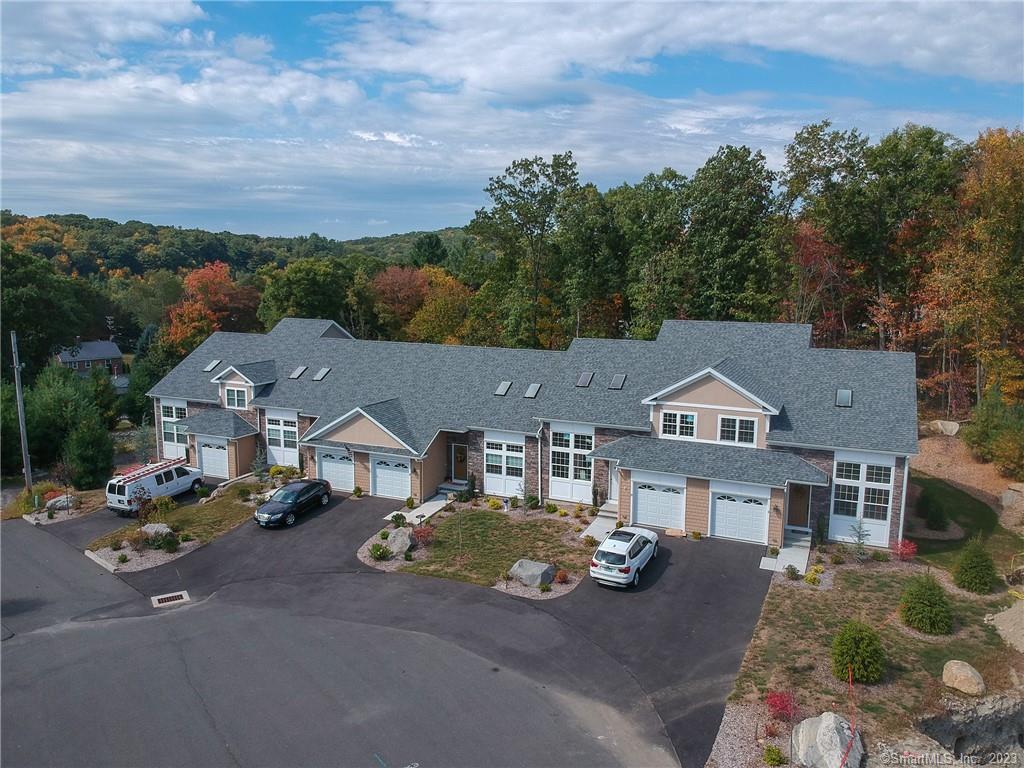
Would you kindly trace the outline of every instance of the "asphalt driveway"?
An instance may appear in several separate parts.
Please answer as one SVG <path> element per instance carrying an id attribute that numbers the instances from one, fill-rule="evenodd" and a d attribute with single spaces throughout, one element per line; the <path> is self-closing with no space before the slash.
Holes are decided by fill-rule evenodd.
<path id="1" fill-rule="evenodd" d="M 354 552 L 401 502 L 368 497 L 335 500 L 289 529 L 269 530 L 247 523 L 185 557 L 153 570 L 120 575 L 125 591 L 87 601 L 77 619 L 91 630 L 72 642 L 94 650 L 89 656 L 48 647 L 63 636 L 19 638 L 5 642 L 4 699 L 29 712 L 47 696 L 47 711 L 70 725 L 60 746 L 49 745 L 45 725 L 20 731 L 18 742 L 4 742 L 5 765 L 29 756 L 38 764 L 67 762 L 71 755 L 131 755 L 138 746 L 92 723 L 110 704 L 101 700 L 87 717 L 75 698 L 62 707 L 67 691 L 87 690 L 94 699 L 109 687 L 116 701 L 133 683 L 122 670 L 126 663 L 145 670 L 171 705 L 178 729 L 191 728 L 200 736 L 152 763 L 332 763 L 340 765 L 481 764 L 523 765 L 665 765 L 702 766 L 712 746 L 726 698 L 757 619 L 771 574 L 757 570 L 761 547 L 715 540 L 666 540 L 638 590 L 617 590 L 586 582 L 564 598 L 535 602 L 462 583 L 405 574 L 385 574 L 359 562 Z M 296 719 L 294 739 L 260 726 L 251 713 L 276 700 L 312 703 Z M 144 596 L 186 588 L 196 603 L 160 614 L 150 608 Z M 159 728 L 165 713 L 147 710 L 143 693 L 134 694 L 135 721 Z M 48 664 L 47 684 L 36 686 L 31 668 Z"/>

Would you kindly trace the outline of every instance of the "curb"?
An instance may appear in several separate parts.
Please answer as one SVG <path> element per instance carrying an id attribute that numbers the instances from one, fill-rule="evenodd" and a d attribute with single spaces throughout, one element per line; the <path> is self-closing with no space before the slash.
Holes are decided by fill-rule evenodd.
<path id="1" fill-rule="evenodd" d="M 40 523 L 32 518 L 31 515 L 25 514 L 27 515 L 22 515 L 22 519 L 34 526 L 40 526 Z"/>
<path id="2" fill-rule="evenodd" d="M 109 563 L 89 549 L 87 549 L 82 552 L 86 557 L 95 562 L 108 571 L 112 573 L 115 571 L 116 566 Z"/>

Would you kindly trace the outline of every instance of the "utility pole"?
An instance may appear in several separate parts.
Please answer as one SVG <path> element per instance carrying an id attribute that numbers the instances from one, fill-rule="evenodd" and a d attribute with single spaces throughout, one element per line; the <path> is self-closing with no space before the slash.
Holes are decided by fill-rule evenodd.
<path id="1" fill-rule="evenodd" d="M 32 485 L 32 479 L 28 445 L 21 374 L 21 368 L 18 351 L 16 332 L 11 330 L 11 339 L 13 355 L 13 364 L 21 446 L 26 491 L 31 497 Z"/>

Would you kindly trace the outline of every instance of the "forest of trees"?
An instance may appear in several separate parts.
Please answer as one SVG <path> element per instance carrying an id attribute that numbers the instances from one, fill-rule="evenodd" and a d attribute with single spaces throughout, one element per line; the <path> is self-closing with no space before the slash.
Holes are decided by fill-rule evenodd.
<path id="1" fill-rule="evenodd" d="M 214 330 L 264 330 L 287 315 L 334 318 L 358 337 L 558 349 L 579 335 L 652 339 L 665 318 L 811 322 L 817 345 L 916 352 L 922 409 L 964 418 L 982 401 L 968 439 L 1008 472 L 1024 473 L 1024 132 L 996 129 L 968 144 L 926 126 L 908 125 L 873 142 L 856 130 L 836 130 L 825 121 L 800 130 L 786 149 L 784 168 L 774 172 L 758 150 L 724 145 L 689 178 L 669 168 L 607 190 L 582 182 L 572 153 L 518 160 L 485 186 L 489 201 L 463 229 L 341 242 L 318 236 L 278 238 L 205 232 L 65 214 L 33 218 L 2 212 L 4 328 L 18 330 L 28 382 L 38 376 L 53 349 L 74 339 L 111 336 L 136 356 L 124 412 L 139 417 L 150 385 Z M 10 350 L 4 343 L 3 386 L 10 380 Z"/>

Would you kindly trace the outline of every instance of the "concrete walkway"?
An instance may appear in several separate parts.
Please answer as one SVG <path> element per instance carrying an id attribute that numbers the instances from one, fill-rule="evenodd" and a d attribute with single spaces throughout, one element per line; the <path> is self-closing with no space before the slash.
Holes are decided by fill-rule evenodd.
<path id="1" fill-rule="evenodd" d="M 393 516 L 397 514 L 401 514 L 405 516 L 406 520 L 411 523 L 416 524 L 427 520 L 449 504 L 445 495 L 439 494 L 430 500 L 411 510 L 404 507 L 385 516 L 384 519 L 390 521 Z"/>
<path id="2" fill-rule="evenodd" d="M 776 557 L 761 557 L 760 568 L 766 570 L 781 572 L 785 570 L 787 566 L 792 565 L 802 574 L 806 573 L 808 567 L 811 538 L 810 534 L 805 534 L 787 531 L 785 534 L 783 546 Z"/>
<path id="3" fill-rule="evenodd" d="M 616 518 L 612 517 L 599 516 L 580 534 L 581 540 L 589 535 L 601 541 L 612 531 L 615 529 Z"/>

